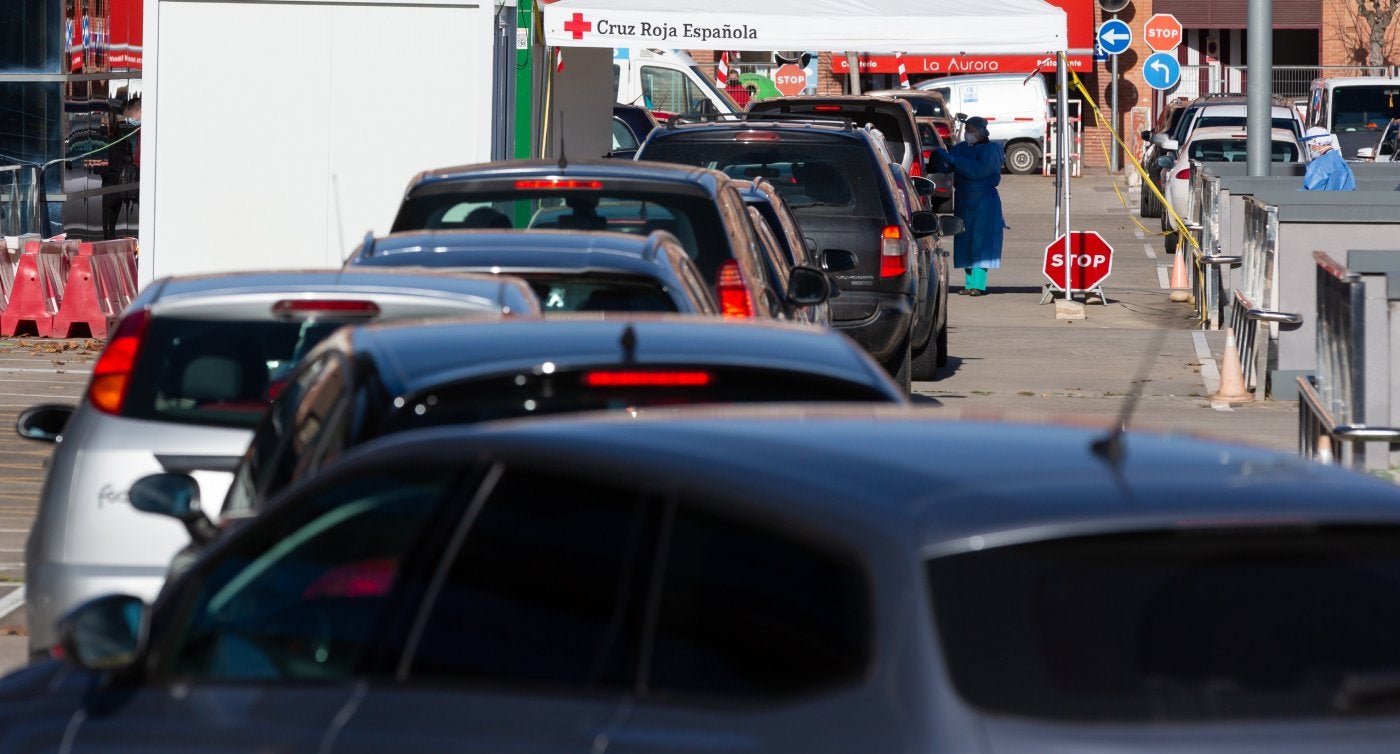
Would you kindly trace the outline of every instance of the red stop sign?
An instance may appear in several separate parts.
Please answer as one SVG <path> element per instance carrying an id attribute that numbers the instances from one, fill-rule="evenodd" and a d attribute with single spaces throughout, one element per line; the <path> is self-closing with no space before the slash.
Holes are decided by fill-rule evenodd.
<path id="1" fill-rule="evenodd" d="M 1144 39 L 1150 48 L 1158 52 L 1168 52 L 1175 49 L 1181 43 L 1183 36 L 1183 27 L 1175 15 L 1158 13 L 1152 16 L 1144 25 Z"/>
<path id="2" fill-rule="evenodd" d="M 774 72 L 773 79 L 778 90 L 785 95 L 791 96 L 800 95 L 807 87 L 807 76 L 805 70 L 799 66 L 792 64 L 784 64 Z"/>
<path id="3" fill-rule="evenodd" d="M 1070 236 L 1070 291 L 1085 291 L 1097 288 L 1111 273 L 1113 249 L 1096 231 L 1071 231 Z M 1042 272 L 1056 287 L 1063 290 L 1066 283 L 1065 256 L 1065 238 L 1063 234 L 1047 247 Z"/>

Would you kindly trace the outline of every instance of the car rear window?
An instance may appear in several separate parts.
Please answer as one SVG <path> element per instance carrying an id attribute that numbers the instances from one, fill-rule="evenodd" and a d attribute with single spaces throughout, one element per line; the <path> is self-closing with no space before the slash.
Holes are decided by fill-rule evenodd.
<path id="1" fill-rule="evenodd" d="M 344 322 L 276 321 L 217 321 L 155 316 L 142 339 L 121 414 L 130 418 L 205 425 L 251 428 L 257 424 L 279 382 L 288 376 L 297 360 Z"/>
<path id="2" fill-rule="evenodd" d="M 642 159 L 693 165 L 717 169 L 733 177 L 743 179 L 766 178 L 799 217 L 809 212 L 827 215 L 842 214 L 864 217 L 883 216 L 881 201 L 881 180 L 875 171 L 875 155 L 865 143 L 847 139 L 816 142 L 790 140 L 768 141 L 723 141 L 680 138 L 662 138 L 645 145 Z"/>
<path id="3" fill-rule="evenodd" d="M 1247 158 L 1247 142 L 1243 139 L 1205 139 L 1191 142 L 1188 152 L 1190 159 L 1215 162 L 1245 162 Z M 1297 146 L 1287 142 L 1271 141 L 1270 160 L 1276 162 L 1297 161 L 1299 157 Z"/>
<path id="4" fill-rule="evenodd" d="M 649 367 L 625 370 L 606 368 L 593 371 L 561 370 L 548 374 L 516 374 L 443 386 L 411 398 L 385 421 L 384 433 L 420 427 L 569 412 L 716 403 L 866 401 L 888 402 L 893 399 L 884 391 L 874 386 L 813 373 L 787 370 L 679 365 L 672 368 Z"/>
<path id="5" fill-rule="evenodd" d="M 812 105 L 791 108 L 790 112 L 827 117 L 849 117 L 858 128 L 869 124 L 884 135 L 893 161 L 903 162 L 907 142 L 916 139 L 912 124 L 903 110 L 897 115 L 893 113 L 879 111 L 867 112 L 864 106 L 845 109 L 830 105 Z M 751 108 L 756 112 L 779 112 L 778 107 L 764 108 L 759 102 Z M 817 108 L 837 107 L 831 110 Z"/>
<path id="6" fill-rule="evenodd" d="M 1233 127 L 1238 127 L 1242 129 L 1246 126 L 1246 116 L 1201 116 L 1196 122 L 1193 128 L 1200 128 L 1216 126 Z M 1289 130 L 1296 136 L 1301 136 L 1297 119 L 1276 117 L 1271 120 L 1271 128 Z"/>
<path id="7" fill-rule="evenodd" d="M 971 704 L 986 711 L 1042 718 L 1105 721 L 1167 721 L 1324 716 L 1394 709 L 1400 686 L 1400 526 L 1283 527 L 1203 529 L 1072 538 L 970 552 L 929 560 L 927 571 L 937 630 L 956 690 Z"/>
<path id="8" fill-rule="evenodd" d="M 674 234 L 708 280 L 712 279 L 720 264 L 732 256 L 723 221 L 713 198 L 695 193 L 667 194 L 662 187 L 639 188 L 553 189 L 536 192 L 525 189 L 474 189 L 464 186 L 459 191 L 426 193 L 408 199 L 394 225 L 394 230 L 489 228 L 533 228 L 579 230 L 602 230 L 647 235 L 656 230 L 665 230 Z"/>
<path id="9" fill-rule="evenodd" d="M 538 296 L 543 312 L 614 311 L 675 312 L 679 309 L 662 281 L 637 277 L 564 275 L 526 273 L 521 275 Z"/>

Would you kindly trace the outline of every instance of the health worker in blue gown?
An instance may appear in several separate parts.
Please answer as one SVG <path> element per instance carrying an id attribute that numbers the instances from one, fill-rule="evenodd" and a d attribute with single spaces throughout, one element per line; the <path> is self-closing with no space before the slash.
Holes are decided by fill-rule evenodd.
<path id="1" fill-rule="evenodd" d="M 988 123 L 983 117 L 971 117 L 964 122 L 963 141 L 950 150 L 936 149 L 931 159 L 939 172 L 951 172 L 954 176 L 954 215 L 963 220 L 965 230 L 954 239 L 954 265 L 964 270 L 966 282 L 959 294 L 975 296 L 986 295 L 987 269 L 998 268 L 1001 262 L 1005 223 L 998 188 L 1004 158 L 1004 148 L 1001 142 L 989 142 Z"/>
<path id="2" fill-rule="evenodd" d="M 1352 191 L 1357 189 L 1354 174 L 1337 147 L 1336 137 L 1324 128 L 1312 127 L 1307 130 L 1303 140 L 1311 156 L 1305 170 L 1303 185 L 1299 190 L 1312 191 Z"/>

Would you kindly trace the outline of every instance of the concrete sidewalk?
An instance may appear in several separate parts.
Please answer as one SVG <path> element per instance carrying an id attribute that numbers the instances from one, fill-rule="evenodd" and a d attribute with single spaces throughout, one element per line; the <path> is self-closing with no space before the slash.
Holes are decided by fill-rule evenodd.
<path id="1" fill-rule="evenodd" d="M 1000 189 L 1008 225 L 1002 268 L 990 271 L 987 297 L 958 296 L 964 274 L 955 270 L 950 305 L 949 363 L 936 381 L 915 383 L 916 393 L 958 411 L 1034 420 L 1087 421 L 1111 426 L 1130 407 L 1129 426 L 1203 435 L 1296 453 L 1297 414 L 1296 401 L 1268 401 L 1240 406 L 1213 405 L 1208 397 L 1216 391 L 1225 335 L 1223 331 L 1200 331 L 1193 304 L 1170 302 L 1167 283 L 1173 258 L 1166 254 L 1156 219 L 1137 218 L 1137 197 L 1119 177 L 1097 176 L 1071 178 L 1070 227 L 1096 231 L 1114 247 L 1112 273 L 1103 285 L 1108 304 L 1087 303 L 1083 320 L 1057 319 L 1055 303 L 1041 304 L 1045 247 L 1054 240 L 1056 190 L 1053 176 L 1004 176 Z"/>

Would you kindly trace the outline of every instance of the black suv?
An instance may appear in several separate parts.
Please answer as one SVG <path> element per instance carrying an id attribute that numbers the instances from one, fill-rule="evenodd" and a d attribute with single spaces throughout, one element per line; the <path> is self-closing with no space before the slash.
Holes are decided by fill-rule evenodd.
<path id="1" fill-rule="evenodd" d="M 553 229 L 579 231 L 607 230 L 647 235 L 659 229 L 674 234 L 709 284 L 714 286 L 727 316 L 784 317 L 783 297 L 767 274 L 747 208 L 729 176 L 716 171 L 676 165 L 600 158 L 577 161 L 512 160 L 423 171 L 410 181 L 391 231 L 481 228 Z"/>
<path id="2" fill-rule="evenodd" d="M 882 136 L 875 129 L 855 127 L 850 120 L 751 114 L 745 116 L 673 122 L 652 132 L 639 151 L 639 159 L 712 167 L 736 178 L 768 179 L 795 213 L 805 236 L 813 240 L 821 261 L 839 284 L 840 296 L 829 301 L 832 325 L 846 332 L 883 363 L 899 384 L 907 387 L 911 379 L 932 380 L 940 360 L 936 308 L 940 287 L 932 257 L 937 247 L 928 241 L 940 234 L 940 217 L 925 211 L 910 212 L 893 171 L 901 169 L 889 160 Z M 854 269 L 835 273 L 833 260 L 854 258 Z M 945 233 L 961 229 L 956 218 L 945 218 Z"/>

